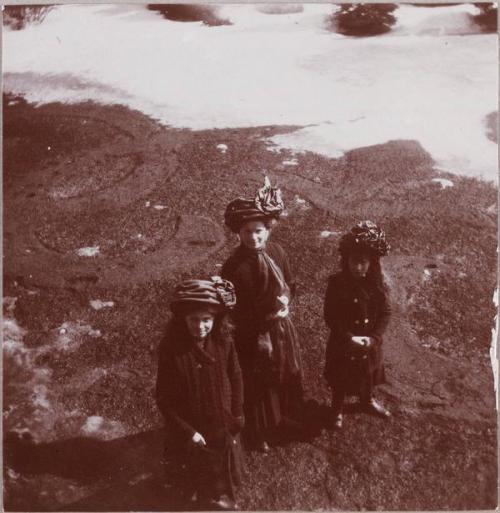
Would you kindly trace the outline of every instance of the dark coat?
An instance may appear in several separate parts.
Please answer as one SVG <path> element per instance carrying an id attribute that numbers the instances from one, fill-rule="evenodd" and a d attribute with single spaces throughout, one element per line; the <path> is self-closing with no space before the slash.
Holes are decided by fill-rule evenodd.
<path id="1" fill-rule="evenodd" d="M 203 348 L 195 344 L 184 329 L 171 329 L 160 345 L 156 391 L 157 404 L 165 420 L 167 439 L 166 452 L 176 464 L 178 471 L 187 467 L 186 482 L 207 496 L 221 488 L 234 497 L 234 485 L 240 484 L 243 455 L 237 434 L 243 426 L 243 386 L 240 368 L 232 340 L 224 338 L 216 341 L 210 334 Z M 194 432 L 199 432 L 205 439 L 208 446 L 201 448 L 190 443 Z"/>
<path id="2" fill-rule="evenodd" d="M 172 339 L 167 335 L 160 345 L 156 394 L 158 406 L 178 443 L 190 440 L 196 431 L 210 438 L 222 430 L 237 432 L 239 423 L 236 419 L 243 415 L 243 387 L 240 367 L 232 340 L 214 340 L 210 335 L 204 350 L 190 340 L 187 335 Z"/>
<path id="3" fill-rule="evenodd" d="M 383 361 L 383 335 L 387 327 L 391 311 L 386 287 L 369 286 L 365 280 L 357 280 L 347 271 L 343 271 L 330 277 L 327 289 L 324 306 L 324 318 L 331 331 L 327 345 L 324 375 L 331 387 L 347 394 L 359 395 L 362 390 L 370 394 L 372 387 L 385 382 L 385 375 Z M 352 336 L 370 336 L 375 343 L 370 348 L 356 347 L 350 340 Z"/>
<path id="4" fill-rule="evenodd" d="M 245 414 L 248 427 L 256 433 L 275 427 L 285 418 L 296 416 L 302 400 L 302 373 L 298 337 L 290 317 L 280 320 L 267 321 L 266 316 L 279 310 L 275 297 L 262 298 L 263 285 L 260 280 L 258 258 L 257 253 L 240 245 L 223 265 L 221 276 L 235 284 L 237 301 L 233 316 L 235 327 L 235 343 L 243 373 L 245 388 Z M 284 251 L 278 244 L 267 242 L 266 253 L 274 262 L 281 272 L 285 282 L 286 295 L 293 299 L 295 287 L 288 260 Z M 273 354 L 278 356 L 272 361 L 259 352 L 259 339 L 268 334 L 273 346 Z"/>
<path id="5" fill-rule="evenodd" d="M 258 279 L 258 272 L 256 268 L 256 262 L 251 252 L 240 245 L 227 260 L 223 266 L 221 276 L 234 284 L 237 298 L 237 302 L 233 314 L 236 329 L 235 334 L 235 341 L 242 367 L 250 366 L 256 356 L 258 335 L 269 329 L 270 323 L 265 321 L 265 317 L 269 312 L 263 303 L 258 301 L 260 285 Z M 285 253 L 281 246 L 275 243 L 267 242 L 266 253 L 271 257 L 281 270 L 290 291 L 292 300 L 295 292 L 295 283 L 292 276 L 289 263 Z"/>

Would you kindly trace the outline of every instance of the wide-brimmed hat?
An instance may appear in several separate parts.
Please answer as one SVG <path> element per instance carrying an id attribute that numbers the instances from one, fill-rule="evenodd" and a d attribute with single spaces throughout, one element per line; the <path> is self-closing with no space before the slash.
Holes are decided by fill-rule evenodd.
<path id="1" fill-rule="evenodd" d="M 385 232 L 372 221 L 367 220 L 358 222 L 351 230 L 342 236 L 339 245 L 339 252 L 344 256 L 354 253 L 361 253 L 365 252 L 378 257 L 384 256 L 388 254 L 390 247 L 386 240 Z"/>
<path id="2" fill-rule="evenodd" d="M 214 276 L 207 280 L 190 279 L 183 282 L 176 287 L 170 303 L 171 310 L 175 313 L 192 309 L 207 307 L 212 307 L 216 309 L 230 309 L 236 304 L 236 296 L 234 286 L 231 282 L 225 280 L 218 276 Z"/>
<path id="3" fill-rule="evenodd" d="M 250 221 L 278 219 L 285 208 L 281 196 L 281 190 L 275 187 L 272 187 L 266 175 L 264 186 L 258 190 L 254 199 L 238 198 L 230 202 L 227 207 L 224 215 L 225 219 L 225 223 L 233 232 L 238 233 L 243 225 Z"/>

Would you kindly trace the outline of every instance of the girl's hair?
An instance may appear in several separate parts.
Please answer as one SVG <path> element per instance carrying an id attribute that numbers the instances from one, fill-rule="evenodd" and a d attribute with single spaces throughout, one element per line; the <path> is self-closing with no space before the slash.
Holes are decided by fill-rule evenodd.
<path id="1" fill-rule="evenodd" d="M 370 265 L 366 277 L 366 282 L 371 289 L 385 295 L 389 292 L 383 276 L 379 257 L 372 253 L 360 253 L 367 256 L 370 260 Z M 342 254 L 340 260 L 342 272 L 351 274 L 350 273 L 348 262 L 350 254 Z"/>
<path id="2" fill-rule="evenodd" d="M 278 220 L 272 217 L 267 216 L 263 216 L 261 217 L 257 217 L 245 220 L 239 223 L 237 233 L 247 224 L 251 222 L 261 222 L 265 225 L 266 229 L 270 230 L 275 227 L 278 223 Z"/>
<path id="3" fill-rule="evenodd" d="M 233 327 L 229 320 L 228 315 L 224 312 L 219 312 L 214 314 L 214 324 L 211 333 L 213 339 L 217 342 L 223 342 L 228 340 L 232 337 Z M 182 313 L 174 313 L 168 323 L 166 329 L 166 334 L 170 339 L 170 336 L 184 338 L 190 338 L 190 337 L 185 319 L 185 316 L 188 312 Z"/>

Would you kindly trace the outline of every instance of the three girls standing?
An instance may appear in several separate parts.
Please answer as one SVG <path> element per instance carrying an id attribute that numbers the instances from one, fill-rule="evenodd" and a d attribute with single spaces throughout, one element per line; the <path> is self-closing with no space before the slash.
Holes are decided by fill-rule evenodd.
<path id="1" fill-rule="evenodd" d="M 157 388 L 157 401 L 181 458 L 199 478 L 192 480 L 204 505 L 225 509 L 234 509 L 234 485 L 238 484 L 242 459 L 238 435 L 244 424 L 248 443 L 264 452 L 270 451 L 268 442 L 281 427 L 300 426 L 303 398 L 302 368 L 298 336 L 289 315 L 295 287 L 287 257 L 281 246 L 269 240 L 272 228 L 279 218 L 284 208 L 279 189 L 273 188 L 267 180 L 254 198 L 237 198 L 226 207 L 225 224 L 239 236 L 240 243 L 222 267 L 222 279 L 188 281 L 179 286 L 172 301 L 173 318 L 168 326 L 166 337 L 160 348 Z M 384 382 L 382 351 L 382 336 L 388 322 L 390 311 L 386 286 L 383 281 L 379 259 L 389 251 L 384 232 L 373 223 L 366 221 L 358 224 L 340 240 L 341 271 L 330 278 L 324 305 L 325 320 L 331 331 L 327 347 L 324 375 L 332 390 L 332 417 L 334 428 L 342 427 L 344 398 L 349 395 L 357 395 L 366 410 L 383 417 L 389 416 L 389 412 L 373 398 L 374 387 Z M 224 315 L 233 305 L 234 345 Z M 202 466 L 203 458 L 212 464 Z"/>

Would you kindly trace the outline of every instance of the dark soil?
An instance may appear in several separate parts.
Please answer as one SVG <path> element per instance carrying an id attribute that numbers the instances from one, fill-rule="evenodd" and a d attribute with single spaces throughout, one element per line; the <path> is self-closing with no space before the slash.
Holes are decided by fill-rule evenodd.
<path id="1" fill-rule="evenodd" d="M 301 336 L 310 420 L 316 434 L 308 441 L 281 442 L 267 455 L 249 453 L 246 479 L 239 498 L 241 508 L 253 510 L 358 510 L 495 509 L 497 502 L 497 449 L 495 399 L 489 354 L 495 309 L 492 299 L 496 283 L 497 190 L 492 184 L 469 178 L 435 173 L 431 157 L 414 141 L 400 141 L 354 150 L 335 160 L 312 153 L 298 154 L 296 167 L 282 164 L 293 155 L 286 151 L 270 152 L 264 138 L 295 127 L 264 127 L 193 132 L 163 128 L 135 111 L 91 104 L 31 106 L 8 97 L 4 104 L 4 437 L 5 510 L 12 511 L 162 511 L 189 507 L 176 502 L 169 469 L 162 465 L 163 441 L 160 418 L 153 400 L 157 346 L 168 318 L 168 304 L 173 284 L 186 277 L 214 275 L 237 241 L 222 225 L 225 203 L 239 195 L 252 194 L 266 173 L 282 187 L 288 212 L 271 236 L 285 247 L 297 275 L 299 288 L 292 315 Z M 361 217 L 383 224 L 394 251 L 383 262 L 395 312 L 384 344 L 389 382 L 378 395 L 394 414 L 388 422 L 364 415 L 353 405 L 341 433 L 322 430 L 329 393 L 321 376 L 327 333 L 321 314 L 327 277 L 338 268 L 337 244 L 339 234 Z M 95 257 L 78 256 L 78 248 L 100 247 Z M 450 178 L 455 186 L 443 189 L 434 177 Z M 95 299 L 107 305 L 98 310 L 90 305 Z M 226 143 L 226 153 L 216 147 Z"/>

